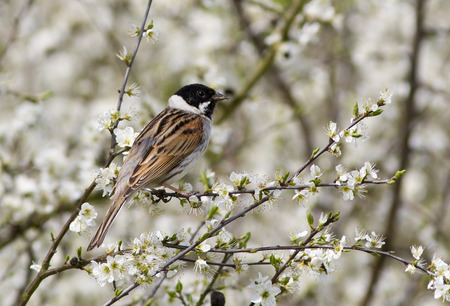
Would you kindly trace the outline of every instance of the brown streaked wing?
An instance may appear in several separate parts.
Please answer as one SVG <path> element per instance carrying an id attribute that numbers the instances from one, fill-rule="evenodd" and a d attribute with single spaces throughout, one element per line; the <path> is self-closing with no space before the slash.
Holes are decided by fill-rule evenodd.
<path id="1" fill-rule="evenodd" d="M 203 122 L 200 116 L 190 114 L 186 114 L 181 118 L 176 116 L 178 124 L 171 122 L 164 125 L 163 130 L 153 136 L 153 145 L 148 148 L 142 159 L 135 167 L 128 181 L 128 187 L 125 193 L 125 197 L 146 184 L 153 181 L 160 183 L 165 183 L 158 180 L 165 174 L 175 168 L 182 160 L 185 157 L 192 153 L 202 140 L 203 134 Z"/>

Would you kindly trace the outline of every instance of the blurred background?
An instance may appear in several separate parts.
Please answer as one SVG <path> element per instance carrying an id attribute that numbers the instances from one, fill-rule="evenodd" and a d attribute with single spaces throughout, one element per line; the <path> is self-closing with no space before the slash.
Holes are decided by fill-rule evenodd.
<path id="1" fill-rule="evenodd" d="M 365 197 L 346 202 L 336 189 L 322 189 L 319 196 L 303 207 L 292 201 L 293 192 L 284 192 L 277 206 L 247 216 L 226 228 L 237 237 L 252 232 L 249 246 L 289 244 L 289 229 L 308 230 L 305 213 L 308 208 L 318 220 L 321 212 L 341 211 L 341 219 L 330 228 L 338 239 L 344 234 L 352 241 L 356 227 L 386 235 L 385 249 L 411 260 L 410 245 L 425 246 L 424 258 L 429 263 L 434 254 L 448 262 L 450 258 L 450 123 L 450 0 L 347 0 L 341 1 L 255 0 L 185 1 L 153 1 L 150 14 L 156 34 L 154 40 L 143 41 L 133 67 L 129 85 L 136 81 L 141 87 L 139 97 L 125 97 L 123 111 L 134 109 L 139 113 L 131 122 L 121 122 L 121 126 L 131 125 L 138 131 L 166 105 L 168 98 L 183 85 L 194 82 L 204 83 L 228 95 L 232 103 L 219 106 L 215 114 L 212 141 L 207 155 L 185 179 L 201 191 L 199 172 L 207 169 L 228 185 L 231 171 L 261 174 L 272 179 L 279 168 L 293 173 L 303 165 L 313 150 L 328 143 L 326 128 L 329 121 L 337 122 L 340 130 L 349 125 L 355 100 L 363 105 L 370 97 L 374 102 L 386 87 L 393 92 L 393 103 L 385 108 L 382 115 L 365 121 L 370 139 L 353 144 L 343 144 L 341 158 L 325 154 L 316 163 L 325 173 L 321 181 L 332 182 L 336 175 L 333 167 L 340 163 L 350 170 L 359 169 L 366 161 L 375 162 L 379 178 L 388 179 L 399 169 L 407 169 L 405 176 L 395 185 L 370 186 Z M 130 52 L 134 49 L 133 25 L 141 25 L 146 1 L 99 0 L 59 1 L 5 0 L 0 3 L 0 207 L 0 300 L 11 305 L 35 275 L 29 266 L 42 260 L 50 245 L 50 233 L 58 233 L 82 193 L 90 184 L 109 154 L 110 134 L 96 130 L 97 118 L 102 112 L 115 109 L 126 66 L 115 56 L 125 45 Z M 400 263 L 362 253 L 344 253 L 332 274 L 318 276 L 306 275 L 299 293 L 280 297 L 279 305 L 441 305 L 427 288 L 428 278 L 421 273 L 407 274 Z M 99 287 L 94 279 L 80 270 L 69 270 L 44 281 L 30 301 L 30 305 L 99 305 L 113 296 L 112 286 Z M 181 228 L 195 228 L 203 216 L 188 215 L 175 200 L 163 206 L 164 212 L 151 216 L 145 207 L 124 208 L 105 241 L 129 240 L 142 232 L 159 230 L 171 235 Z M 246 287 L 259 270 L 270 276 L 274 269 L 251 268 L 249 274 L 239 274 L 225 291 L 228 305 L 249 305 L 251 292 Z M 52 262 L 53 267 L 62 264 L 67 256 L 76 256 L 77 247 L 86 247 L 90 237 L 68 232 Z M 110 202 L 97 191 L 88 199 L 102 218 Z M 151 286 L 140 288 L 121 303 L 132 303 L 151 290 Z M 197 281 L 189 265 L 180 275 L 195 288 Z M 158 305 L 165 305 L 168 299 L 161 290 Z M 164 289 L 173 288 L 177 279 L 166 281 Z"/>

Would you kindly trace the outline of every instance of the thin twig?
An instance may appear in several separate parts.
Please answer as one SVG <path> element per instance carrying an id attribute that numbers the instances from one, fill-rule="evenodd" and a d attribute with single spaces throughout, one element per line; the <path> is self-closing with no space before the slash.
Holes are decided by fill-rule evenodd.
<path id="1" fill-rule="evenodd" d="M 163 273 L 163 275 L 158 282 L 154 287 L 152 291 L 148 297 L 144 302 L 143 305 L 147 305 L 154 297 L 157 292 L 164 281 L 167 277 L 167 273 Z"/>

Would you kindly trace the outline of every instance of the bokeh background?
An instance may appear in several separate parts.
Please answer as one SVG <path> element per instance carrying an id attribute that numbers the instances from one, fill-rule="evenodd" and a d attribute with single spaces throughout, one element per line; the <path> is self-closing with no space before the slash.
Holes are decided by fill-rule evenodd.
<path id="1" fill-rule="evenodd" d="M 232 171 L 264 174 L 271 179 L 278 168 L 294 172 L 302 166 L 314 148 L 327 145 L 326 125 L 334 120 L 341 129 L 349 124 L 354 103 L 377 99 L 380 92 L 387 88 L 393 92 L 393 101 L 381 116 L 367 119 L 369 141 L 342 145 L 343 157 L 323 156 L 316 162 L 325 172 L 322 181 L 333 181 L 335 165 L 342 164 L 349 169 L 360 168 L 366 160 L 375 163 L 381 178 L 390 178 L 398 169 L 407 169 L 405 176 L 395 185 L 369 187 L 366 197 L 344 202 L 338 190 L 326 189 L 305 207 L 290 201 L 294 193 L 284 192 L 277 206 L 246 216 L 226 229 L 238 236 L 252 231 L 250 246 L 288 244 L 289 229 L 308 229 L 304 212 L 309 208 L 318 219 L 321 212 L 341 211 L 341 219 L 330 228 L 339 239 L 343 234 L 353 240 L 355 227 L 386 235 L 385 249 L 411 260 L 410 245 L 423 245 L 428 263 L 435 253 L 448 262 L 450 258 L 450 141 L 450 20 L 450 0 L 390 0 L 298 1 L 281 0 L 157 1 L 151 7 L 150 16 L 157 34 L 156 41 L 143 41 L 132 70 L 131 81 L 141 85 L 139 97 L 125 97 L 123 110 L 136 109 L 139 115 L 130 122 L 122 122 L 121 126 L 132 125 L 137 131 L 166 105 L 168 97 L 184 84 L 195 82 L 205 83 L 227 94 L 238 107 L 220 106 L 215 113 L 213 139 L 206 157 L 185 179 L 200 190 L 199 172 L 209 168 L 221 182 L 229 183 L 228 176 Z M 115 109 L 126 66 L 115 56 L 124 46 L 133 51 L 136 39 L 129 34 L 134 25 L 141 25 L 146 1 L 99 0 L 59 1 L 5 0 L 0 3 L 0 207 L 0 301 L 11 305 L 35 273 L 28 266 L 43 259 L 50 245 L 50 233 L 58 233 L 78 199 L 108 155 L 110 136 L 96 129 L 97 119 L 102 112 Z M 362 253 L 351 252 L 343 255 L 332 274 L 317 276 L 306 275 L 300 293 L 281 297 L 278 305 L 441 305 L 433 297 L 433 291 L 426 289 L 428 278 L 420 273 L 408 275 L 400 263 Z M 94 279 L 80 270 L 70 270 L 45 280 L 30 301 L 30 305 L 99 305 L 113 296 L 112 286 L 99 287 Z M 175 200 L 164 206 L 164 212 L 152 217 L 144 206 L 123 209 L 106 240 L 128 240 L 144 231 L 176 232 L 178 228 L 195 228 L 202 218 L 185 212 Z M 239 275 L 225 292 L 229 305 L 246 305 L 250 302 L 249 279 L 261 271 L 270 275 L 271 269 L 252 268 L 248 274 Z M 65 256 L 75 256 L 77 248 L 88 244 L 89 237 L 68 232 L 52 262 L 55 267 L 64 262 Z M 109 203 L 98 190 L 88 200 L 102 217 Z M 130 303 L 148 294 L 151 287 L 139 289 L 121 303 Z M 181 274 L 195 292 L 195 278 L 190 265 Z M 294 3 L 301 3 L 292 24 L 286 26 L 286 17 Z M 157 305 L 166 305 L 167 299 L 162 289 Z M 163 285 L 173 289 L 176 278 Z"/>

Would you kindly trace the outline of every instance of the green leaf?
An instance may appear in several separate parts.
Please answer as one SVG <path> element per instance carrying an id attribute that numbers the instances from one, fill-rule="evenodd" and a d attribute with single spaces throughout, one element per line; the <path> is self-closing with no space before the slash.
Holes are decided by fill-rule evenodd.
<path id="1" fill-rule="evenodd" d="M 340 212 L 339 211 L 337 212 L 333 215 L 333 222 L 337 222 L 339 220 L 340 216 Z"/>
<path id="2" fill-rule="evenodd" d="M 308 209 L 306 212 L 308 224 L 309 224 L 310 228 L 313 228 L 314 221 L 314 217 L 313 216 Z"/>
<path id="3" fill-rule="evenodd" d="M 77 254 L 78 258 L 81 258 L 82 249 L 81 245 L 77 250 Z"/>
<path id="4" fill-rule="evenodd" d="M 172 298 L 176 298 L 176 296 L 177 296 L 175 291 L 167 291 L 167 292 L 170 298 L 171 297 Z"/>
<path id="5" fill-rule="evenodd" d="M 270 257 L 270 264 L 277 269 L 280 265 L 281 261 L 281 258 L 276 258 L 274 254 L 272 253 Z"/>
<path id="6" fill-rule="evenodd" d="M 369 117 L 372 117 L 380 115 L 383 111 L 383 109 L 376 109 L 378 110 L 371 112 L 373 113 L 370 113 Z"/>
<path id="7" fill-rule="evenodd" d="M 355 102 L 353 109 L 353 116 L 354 118 L 358 118 L 359 116 L 359 109 L 358 102 Z"/>
<path id="8" fill-rule="evenodd" d="M 406 170 L 401 170 L 397 171 L 394 177 L 395 181 L 396 180 L 398 179 L 406 173 Z"/>
<path id="9" fill-rule="evenodd" d="M 246 248 L 248 242 L 251 237 L 251 232 L 247 232 L 247 233 L 239 238 L 239 248 Z"/>
<path id="10" fill-rule="evenodd" d="M 181 294 L 183 287 L 182 283 L 178 280 L 177 284 L 176 285 L 175 290 L 176 292 Z"/>
<path id="11" fill-rule="evenodd" d="M 215 205 L 211 206 L 211 207 L 209 211 L 206 219 L 208 220 L 212 219 L 214 215 L 218 212 L 219 208 Z"/>
<path id="12" fill-rule="evenodd" d="M 203 241 L 209 238 L 210 236 L 209 232 L 205 233 L 199 240 L 199 241 Z"/>
<path id="13" fill-rule="evenodd" d="M 315 149 L 312 153 L 310 158 L 312 158 L 319 152 L 320 148 L 321 147 L 319 147 Z"/>
<path id="14" fill-rule="evenodd" d="M 118 288 L 115 292 L 115 297 L 118 297 L 123 291 L 124 290 L 120 290 Z"/>

